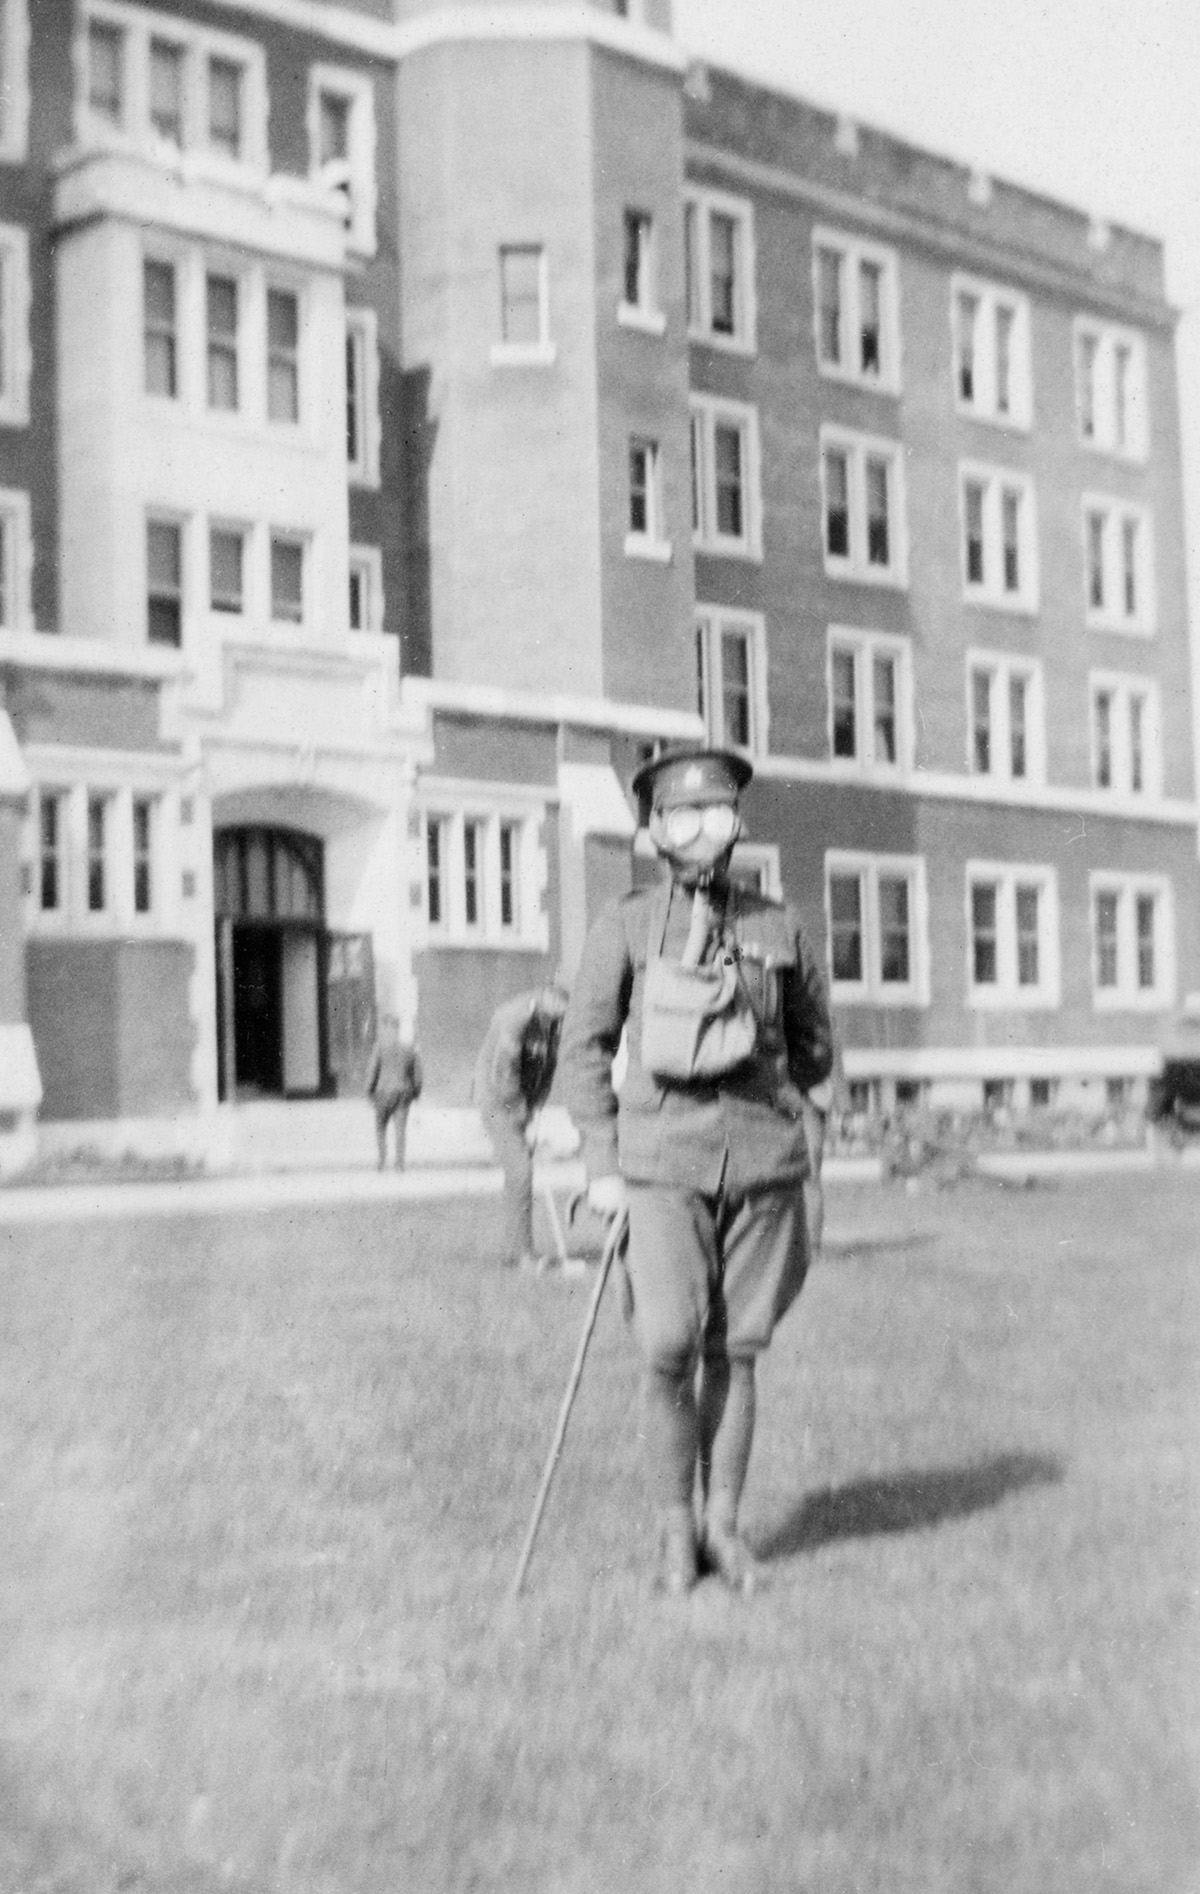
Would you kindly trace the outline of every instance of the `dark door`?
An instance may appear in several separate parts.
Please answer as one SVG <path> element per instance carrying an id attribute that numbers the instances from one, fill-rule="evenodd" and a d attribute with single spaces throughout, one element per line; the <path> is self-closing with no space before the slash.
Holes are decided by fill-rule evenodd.
<path id="1" fill-rule="evenodd" d="M 240 924 L 233 927 L 234 1048 L 237 1093 L 240 1097 L 283 1094 L 283 1048 L 281 936 L 279 928 Z"/>
<path id="2" fill-rule="evenodd" d="M 372 936 L 330 933 L 327 938 L 327 1054 L 329 1070 L 338 1096 L 362 1095 L 365 1088 L 366 1069 L 376 1032 L 375 988 Z"/>

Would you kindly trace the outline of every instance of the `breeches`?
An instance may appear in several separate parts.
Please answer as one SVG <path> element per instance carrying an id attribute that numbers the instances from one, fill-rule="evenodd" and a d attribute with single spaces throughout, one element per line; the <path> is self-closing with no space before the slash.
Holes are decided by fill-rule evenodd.
<path id="1" fill-rule="evenodd" d="M 516 1261 L 533 1251 L 533 1162 L 523 1129 L 512 1116 L 484 1109 L 484 1123 L 497 1160 L 504 1172 L 503 1229 L 504 1252 L 507 1260 Z"/>
<path id="2" fill-rule="evenodd" d="M 735 1197 L 643 1184 L 628 1185 L 630 1225 L 628 1264 L 634 1295 L 634 1327 L 642 1354 L 650 1367 L 679 1371 L 695 1361 L 701 1351 L 750 1360 L 767 1347 L 775 1327 L 802 1287 L 809 1258 L 802 1186 L 757 1189 Z"/>

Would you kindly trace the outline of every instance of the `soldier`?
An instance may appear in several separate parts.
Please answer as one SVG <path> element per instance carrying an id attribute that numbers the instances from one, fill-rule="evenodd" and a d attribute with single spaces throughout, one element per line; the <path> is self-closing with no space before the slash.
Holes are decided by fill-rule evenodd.
<path id="1" fill-rule="evenodd" d="M 539 1269 L 543 1266 L 533 1249 L 531 1121 L 546 1101 L 554 1079 L 562 1021 L 568 998 L 565 987 L 553 982 L 538 991 L 526 993 L 502 1004 L 493 1015 L 476 1063 L 472 1092 L 504 1175 L 504 1264 Z"/>
<path id="2" fill-rule="evenodd" d="M 383 1170 L 386 1163 L 388 1122 L 394 1123 L 395 1168 L 401 1171 L 405 1167 L 407 1122 L 410 1107 L 420 1095 L 423 1085 L 421 1061 L 409 1034 L 401 1036 L 396 1015 L 384 1014 L 380 1023 L 380 1031 L 372 1050 L 366 1077 L 367 1093 L 374 1103 L 379 1170 Z"/>
<path id="3" fill-rule="evenodd" d="M 832 1068 L 831 1030 L 822 977 L 791 910 L 730 881 L 731 854 L 742 827 L 738 800 L 753 771 L 740 755 L 699 748 L 666 753 L 640 769 L 632 781 L 653 841 L 669 872 L 655 888 L 634 892 L 602 911 L 588 935 L 563 1033 L 564 1100 L 582 1134 L 592 1209 L 611 1217 L 628 1207 L 633 1323 L 644 1366 L 644 1428 L 659 1523 L 658 1585 L 676 1596 L 692 1588 L 702 1564 L 739 1592 L 753 1590 L 757 1568 L 738 1530 L 738 1509 L 751 1450 L 755 1413 L 755 1361 L 803 1283 L 809 1256 L 802 1186 L 809 1173 L 803 1098 Z M 611 1068 L 624 1030 L 628 1063 L 618 1103 Z"/>

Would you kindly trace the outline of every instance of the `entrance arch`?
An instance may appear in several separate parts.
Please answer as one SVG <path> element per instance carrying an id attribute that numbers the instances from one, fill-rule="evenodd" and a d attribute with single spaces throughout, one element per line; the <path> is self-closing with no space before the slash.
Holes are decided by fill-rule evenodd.
<path id="1" fill-rule="evenodd" d="M 214 833 L 214 911 L 216 920 L 219 1088 L 222 1099 L 316 1095 L 326 1089 L 325 1001 L 324 848 L 321 839 L 294 829 L 246 824 Z"/>

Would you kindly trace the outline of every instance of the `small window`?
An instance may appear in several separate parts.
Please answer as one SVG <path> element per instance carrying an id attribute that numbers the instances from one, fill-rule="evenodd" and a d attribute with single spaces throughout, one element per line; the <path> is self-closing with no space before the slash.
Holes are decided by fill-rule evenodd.
<path id="1" fill-rule="evenodd" d="M 1103 690 L 1096 693 L 1094 699 L 1095 779 L 1098 787 L 1111 789 L 1113 780 L 1112 757 L 1112 694 Z"/>
<path id="2" fill-rule="evenodd" d="M 823 374 L 889 393 L 899 393 L 898 268 L 895 253 L 862 240 L 820 229 L 814 235 L 814 282 L 817 360 Z"/>
<path id="3" fill-rule="evenodd" d="M 835 627 L 829 633 L 830 756 L 856 764 L 865 771 L 896 771 L 907 766 L 910 743 L 909 660 L 905 643 L 890 636 Z"/>
<path id="4" fill-rule="evenodd" d="M 1018 782 L 1042 778 L 1042 695 L 1040 666 L 997 651 L 973 651 L 967 655 L 967 766 L 972 774 L 1000 781 Z"/>
<path id="5" fill-rule="evenodd" d="M 863 923 L 863 889 L 861 875 L 830 875 L 829 886 L 832 978 L 835 983 L 862 983 L 864 976 Z"/>
<path id="6" fill-rule="evenodd" d="M 1095 898 L 1095 936 L 1097 963 L 1096 982 L 1101 989 L 1116 989 L 1118 982 L 1118 936 L 1117 932 L 1118 898 L 1115 893 L 1100 893 Z"/>
<path id="7" fill-rule="evenodd" d="M 714 345 L 746 351 L 754 349 L 755 312 L 752 209 L 749 203 L 714 192 L 693 192 L 685 200 L 685 273 L 689 333 Z"/>
<path id="8" fill-rule="evenodd" d="M 971 890 L 972 951 L 973 981 L 976 986 L 995 986 L 998 980 L 998 934 L 997 930 L 998 888 L 993 883 L 975 883 Z"/>
<path id="9" fill-rule="evenodd" d="M 149 642 L 177 647 L 182 644 L 183 602 L 183 565 L 182 528 L 178 522 L 151 518 L 147 523 L 147 634 Z"/>
<path id="10" fill-rule="evenodd" d="M 124 54 L 125 36 L 122 30 L 111 23 L 93 18 L 88 23 L 88 106 L 94 115 L 114 126 L 121 126 L 124 119 Z"/>
<path id="11" fill-rule="evenodd" d="M 767 749 L 766 641 L 763 620 L 756 615 L 703 606 L 698 612 L 696 625 L 697 703 L 710 740 L 717 746 L 731 747 L 762 755 Z"/>
<path id="12" fill-rule="evenodd" d="M 502 821 L 499 825 L 499 868 L 500 926 L 505 931 L 518 931 L 520 923 L 520 876 L 519 871 L 520 849 L 520 824 Z"/>
<path id="13" fill-rule="evenodd" d="M 207 349 L 207 384 L 209 409 L 234 413 L 239 407 L 238 346 L 238 284 L 236 279 L 223 276 L 209 275 L 206 282 Z"/>
<path id="14" fill-rule="evenodd" d="M 296 424 L 300 416 L 299 377 L 299 299 L 293 292 L 269 288 L 267 298 L 268 342 L 268 419 L 273 422 Z"/>
<path id="15" fill-rule="evenodd" d="M 426 822 L 426 907 L 428 923 L 433 928 L 444 926 L 447 916 L 445 878 L 447 859 L 447 820 L 431 816 Z"/>
<path id="16" fill-rule="evenodd" d="M 469 819 L 464 821 L 462 830 L 463 850 L 463 910 L 465 926 L 469 929 L 482 928 L 484 911 L 483 868 L 484 836 L 485 826 L 482 821 Z"/>
<path id="17" fill-rule="evenodd" d="M 152 913 L 154 892 L 153 869 L 155 805 L 152 799 L 134 796 L 132 804 L 133 853 L 133 906 L 135 914 L 146 915 Z"/>
<path id="18" fill-rule="evenodd" d="M 1158 796 L 1161 792 L 1161 736 L 1158 686 L 1141 678 L 1112 673 L 1093 673 L 1090 680 L 1092 737 L 1092 781 L 1096 788 L 1134 797 Z"/>
<path id="19" fill-rule="evenodd" d="M 1056 881 L 1052 869 L 1041 867 L 1015 869 L 1008 864 L 968 864 L 969 988 L 972 1006 L 986 1010 L 1053 1009 L 1059 1002 Z"/>
<path id="20" fill-rule="evenodd" d="M 178 394 L 176 289 L 176 273 L 173 264 L 147 259 L 143 266 L 144 376 L 146 394 L 174 399 Z"/>
<path id="21" fill-rule="evenodd" d="M 184 82 L 185 60 L 184 48 L 178 43 L 153 36 L 150 43 L 150 117 L 153 128 L 158 137 L 176 148 L 181 148 L 184 141 Z"/>
<path id="22" fill-rule="evenodd" d="M 377 487 L 380 479 L 380 429 L 378 403 L 378 351 L 377 318 L 374 309 L 354 308 L 346 312 L 346 441 L 348 476 L 354 484 Z"/>
<path id="23" fill-rule="evenodd" d="M 952 280 L 951 320 L 954 358 L 954 391 L 957 408 L 972 419 L 1024 430 L 1032 421 L 1032 390 L 1029 304 L 1025 297 L 990 283 L 955 276 Z"/>
<path id="24" fill-rule="evenodd" d="M 1091 879 L 1094 1001 L 1099 1009 L 1159 1009 L 1173 1003 L 1175 982 L 1170 887 L 1166 879 L 1121 875 L 1101 875 Z"/>
<path id="25" fill-rule="evenodd" d="M 826 903 L 830 975 L 834 999 L 896 1005 L 927 1004 L 928 979 L 923 865 L 916 859 L 885 856 L 860 856 L 831 851 L 826 858 Z"/>
<path id="26" fill-rule="evenodd" d="M 1037 610 L 1036 526 L 1033 485 L 1025 475 L 971 464 L 960 471 L 964 596 L 973 603 L 1025 612 Z"/>
<path id="27" fill-rule="evenodd" d="M 321 167 L 347 163 L 350 155 L 350 128 L 351 100 L 346 96 L 323 89 L 318 96 L 318 160 Z"/>
<path id="28" fill-rule="evenodd" d="M 644 317 L 656 314 L 656 289 L 654 277 L 653 220 L 648 212 L 626 209 L 623 216 L 622 305 L 625 311 Z"/>
<path id="29" fill-rule="evenodd" d="M 89 913 L 102 913 L 106 911 L 109 898 L 108 875 L 109 799 L 105 796 L 92 794 L 87 797 L 87 831 L 86 873 L 87 907 Z"/>
<path id="30" fill-rule="evenodd" d="M 691 433 L 693 518 L 694 539 L 697 549 L 734 556 L 761 559 L 761 506 L 758 464 L 758 425 L 757 410 L 713 397 L 693 396 Z"/>
<path id="31" fill-rule="evenodd" d="M 304 621 L 304 543 L 299 539 L 272 534 L 270 548 L 271 595 L 271 617 L 276 622 L 300 624 Z"/>
<path id="32" fill-rule="evenodd" d="M 992 712 L 993 676 L 991 672 L 975 668 L 971 678 L 972 724 L 972 762 L 974 773 L 988 776 L 992 770 Z"/>
<path id="33" fill-rule="evenodd" d="M 383 629 L 382 564 L 380 550 L 374 547 L 351 547 L 349 559 L 349 621 L 351 630 L 376 632 Z"/>
<path id="34" fill-rule="evenodd" d="M 245 535 L 239 528 L 211 527 L 209 537 L 210 593 L 210 609 L 214 612 L 237 615 L 244 613 L 244 563 Z"/>
<path id="35" fill-rule="evenodd" d="M 1145 460 L 1149 445 L 1146 354 L 1144 338 L 1139 333 L 1088 319 L 1078 319 L 1075 326 L 1075 359 L 1076 405 L 1079 438 L 1084 446 L 1120 459 Z"/>
<path id="36" fill-rule="evenodd" d="M 501 341 L 510 348 L 539 348 L 547 341 L 545 281 L 545 255 L 541 246 L 504 246 L 500 252 L 501 298 Z"/>
<path id="37" fill-rule="evenodd" d="M 627 554 L 648 555 L 668 555 L 670 550 L 664 531 L 661 464 L 658 442 L 635 436 L 628 444 L 628 506 L 625 550 Z"/>
<path id="38" fill-rule="evenodd" d="M 821 430 L 821 466 L 825 568 L 828 576 L 889 585 L 907 584 L 902 451 L 896 443 L 826 427 Z"/>
<path id="39" fill-rule="evenodd" d="M 230 159 L 238 160 L 242 154 L 243 68 L 237 62 L 212 56 L 208 63 L 208 130 L 210 147 Z"/>
<path id="40" fill-rule="evenodd" d="M 1088 625 L 1098 629 L 1148 634 L 1154 631 L 1156 609 L 1154 591 L 1151 521 L 1146 510 L 1124 501 L 1090 496 L 1084 500 L 1084 548 L 1086 616 Z"/>
<path id="41" fill-rule="evenodd" d="M 1009 677 L 1008 690 L 1009 716 L 1009 754 L 1010 776 L 1014 781 L 1026 778 L 1029 765 L 1028 728 L 1030 681 L 1026 676 L 1015 674 Z"/>
<path id="42" fill-rule="evenodd" d="M 367 72 L 321 65 L 310 68 L 308 110 L 309 174 L 342 196 L 348 247 L 362 255 L 375 254 L 377 193 L 375 166 L 376 137 L 373 81 Z"/>
<path id="43" fill-rule="evenodd" d="M 38 803 L 38 839 L 37 904 L 42 913 L 57 913 L 64 910 L 66 903 L 65 868 L 66 798 L 62 793 L 42 790 Z"/>

